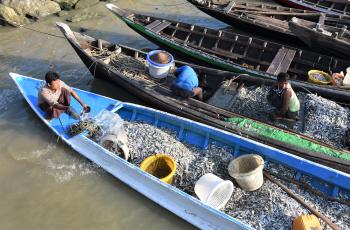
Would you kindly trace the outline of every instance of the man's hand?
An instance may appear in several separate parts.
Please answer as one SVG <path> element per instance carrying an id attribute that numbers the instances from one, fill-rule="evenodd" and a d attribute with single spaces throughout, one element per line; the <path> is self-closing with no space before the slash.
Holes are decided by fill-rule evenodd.
<path id="1" fill-rule="evenodd" d="M 91 110 L 90 106 L 86 105 L 88 104 L 83 104 L 83 110 L 85 113 L 89 113 Z"/>
<path id="2" fill-rule="evenodd" d="M 170 67 L 169 72 L 171 73 L 175 73 L 177 68 L 174 64 L 173 66 Z"/>

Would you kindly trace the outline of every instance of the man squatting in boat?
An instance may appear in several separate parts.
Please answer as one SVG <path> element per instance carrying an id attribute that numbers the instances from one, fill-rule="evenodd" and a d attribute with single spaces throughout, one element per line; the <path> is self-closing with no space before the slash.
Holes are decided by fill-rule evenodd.
<path id="1" fill-rule="evenodd" d="M 279 119 L 286 120 L 296 121 L 300 108 L 300 103 L 298 98 L 291 86 L 289 82 L 289 74 L 281 72 L 277 76 L 277 83 L 270 92 L 268 96 L 269 101 L 277 110 L 272 116 L 275 120 Z"/>
<path id="2" fill-rule="evenodd" d="M 198 78 L 196 72 L 189 66 L 185 65 L 178 68 L 176 67 L 172 67 L 169 71 L 175 74 L 176 78 L 172 84 L 171 89 L 174 94 L 180 96 L 184 98 L 196 97 L 200 100 L 202 101 L 203 99 L 203 92 L 202 88 L 198 86 L 199 84 Z M 169 63 L 169 57 L 167 53 L 165 52 L 160 52 L 156 54 L 154 54 L 153 60 L 157 62 L 162 64 L 166 64 Z"/>
<path id="3" fill-rule="evenodd" d="M 39 90 L 38 97 L 38 104 L 40 108 L 47 113 L 47 120 L 50 120 L 54 118 L 58 118 L 63 112 L 67 113 L 70 116 L 75 119 L 79 119 L 79 115 L 77 113 L 70 105 L 71 99 L 71 95 L 79 102 L 85 111 L 89 111 L 90 109 L 89 105 L 84 104 L 75 91 L 61 80 L 59 74 L 52 71 L 46 72 L 45 78 L 46 84 Z"/>

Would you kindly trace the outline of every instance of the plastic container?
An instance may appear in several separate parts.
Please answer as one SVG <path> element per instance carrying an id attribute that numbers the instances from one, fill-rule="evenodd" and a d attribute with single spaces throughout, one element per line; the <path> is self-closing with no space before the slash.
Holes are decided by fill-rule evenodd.
<path id="1" fill-rule="evenodd" d="M 113 152 L 120 155 L 120 156 L 126 160 L 128 160 L 129 156 L 129 150 L 127 145 L 129 145 L 122 140 L 127 138 L 128 137 L 121 138 L 126 134 L 123 132 L 124 135 L 120 135 L 121 133 L 117 135 L 115 134 L 108 134 L 102 137 L 99 143 L 100 143 L 100 145 L 111 152 Z"/>
<path id="2" fill-rule="evenodd" d="M 174 60 L 173 56 L 169 53 L 165 51 L 161 50 L 153 50 L 148 53 L 146 59 L 147 62 L 149 67 L 149 73 L 153 78 L 160 79 L 164 78 L 168 75 L 170 67 L 172 67 L 173 66 Z M 170 59 L 168 63 L 167 64 L 163 64 L 152 61 L 150 57 L 155 54 L 160 53 L 160 52 L 164 52 L 168 54 Z"/>
<path id="3" fill-rule="evenodd" d="M 264 161 L 262 157 L 258 155 L 254 154 L 246 154 L 248 155 L 243 155 L 231 161 L 228 168 L 229 175 L 233 177 L 242 189 L 248 191 L 253 191 L 258 189 L 262 186 L 263 182 L 263 175 Z"/>
<path id="4" fill-rule="evenodd" d="M 308 82 L 320 85 L 327 85 L 331 83 L 332 79 L 332 77 L 328 74 L 322 71 L 318 70 L 310 70 L 308 73 Z M 313 75 L 314 74 L 321 74 L 326 80 L 323 81 L 315 78 Z"/>
<path id="5" fill-rule="evenodd" d="M 158 154 L 147 157 L 141 164 L 140 167 L 143 171 L 147 172 L 165 182 L 169 184 L 173 183 L 173 179 L 176 169 L 176 164 L 174 160 L 169 156 L 164 154 Z"/>
<path id="6" fill-rule="evenodd" d="M 322 228 L 319 221 L 315 215 L 301 215 L 294 219 L 292 227 L 292 230 L 322 230 Z"/>
<path id="7" fill-rule="evenodd" d="M 346 74 L 343 80 L 343 85 L 346 86 L 350 86 L 350 68 L 349 66 L 346 70 L 347 73 Z"/>
<path id="8" fill-rule="evenodd" d="M 231 181 L 227 180 L 225 181 L 217 176 L 211 173 L 209 173 L 204 175 L 195 183 L 195 187 L 194 189 L 196 194 L 201 201 L 217 209 L 219 209 L 223 208 L 230 198 L 233 192 L 233 184 Z"/>

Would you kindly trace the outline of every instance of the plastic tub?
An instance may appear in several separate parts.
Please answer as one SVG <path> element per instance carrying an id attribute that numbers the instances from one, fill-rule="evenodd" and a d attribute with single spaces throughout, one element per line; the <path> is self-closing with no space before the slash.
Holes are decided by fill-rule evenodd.
<path id="1" fill-rule="evenodd" d="M 323 85 L 327 85 L 331 83 L 332 79 L 332 77 L 328 74 L 322 71 L 318 70 L 310 70 L 308 73 L 308 82 L 310 82 L 316 84 Z M 323 81 L 323 80 L 316 79 L 313 75 L 314 74 L 319 74 L 323 76 L 326 80 Z"/>
<path id="2" fill-rule="evenodd" d="M 230 198 L 233 192 L 233 184 L 232 182 L 228 180 L 224 181 L 224 180 L 211 173 L 209 173 L 204 175 L 195 183 L 195 187 L 194 189 L 196 194 L 201 201 L 217 209 L 219 209 L 223 208 Z"/>
<path id="3" fill-rule="evenodd" d="M 153 50 L 148 53 L 146 59 L 147 62 L 149 67 L 149 73 L 153 78 L 160 79 L 164 78 L 168 75 L 170 67 L 172 67 L 174 62 L 174 60 L 173 56 L 169 53 L 165 51 L 161 50 Z M 151 61 L 151 56 L 160 52 L 164 52 L 168 54 L 170 60 L 169 61 L 167 64 L 163 64 L 155 62 L 152 59 Z"/>
<path id="4" fill-rule="evenodd" d="M 100 145 L 109 151 L 118 154 L 123 158 L 126 160 L 128 160 L 129 156 L 129 150 L 127 146 L 127 143 L 123 143 L 121 139 L 120 134 L 119 136 L 112 134 L 108 134 L 104 136 L 103 136 L 100 141 Z"/>
<path id="5" fill-rule="evenodd" d="M 176 164 L 174 160 L 169 156 L 164 154 L 157 154 L 148 157 L 141 163 L 140 167 L 143 171 L 147 172 L 165 182 L 169 184 L 171 184 L 176 170 Z"/>
<path id="6" fill-rule="evenodd" d="M 319 221 L 315 215 L 301 215 L 294 219 L 292 227 L 292 230 L 322 230 L 322 228 Z"/>
<path id="7" fill-rule="evenodd" d="M 258 155 L 254 154 L 248 154 L 239 157 L 231 161 L 228 168 L 229 175 L 233 177 L 242 189 L 248 191 L 253 191 L 258 189 L 262 186 L 263 182 L 263 175 L 264 161 L 262 157 Z"/>

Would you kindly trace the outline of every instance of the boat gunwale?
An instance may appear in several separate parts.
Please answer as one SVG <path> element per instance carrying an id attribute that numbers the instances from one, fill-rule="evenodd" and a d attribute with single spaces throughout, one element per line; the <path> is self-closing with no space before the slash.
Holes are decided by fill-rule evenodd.
<path id="1" fill-rule="evenodd" d="M 323 158 L 323 160 L 327 160 L 335 162 L 329 159 L 337 160 L 337 163 L 344 164 L 349 166 L 350 162 L 345 160 L 322 154 L 301 148 L 281 142 L 273 140 L 277 145 L 277 146 L 271 142 L 272 139 L 262 137 L 249 132 L 245 134 L 256 140 L 258 140 L 263 143 L 267 142 L 271 145 L 276 148 L 282 148 L 286 146 L 288 147 L 286 149 L 292 150 L 300 155 L 306 155 L 312 158 L 318 158 L 319 155 L 326 156 L 327 159 Z M 118 76 L 120 80 L 124 81 L 126 85 L 132 85 L 140 90 L 145 94 L 151 97 L 159 102 L 153 104 L 169 103 L 170 101 L 165 102 L 151 92 L 144 89 L 140 86 L 136 84 L 114 68 L 107 67 L 107 71 L 112 72 Z M 105 68 L 104 66 L 109 66 L 101 60 L 91 56 L 86 53 L 75 40 L 65 33 L 64 34 L 73 47 L 75 47 L 86 57 L 92 59 L 94 63 L 99 63 Z M 222 130 L 224 126 L 226 130 L 237 134 L 245 131 L 243 130 L 236 131 L 237 127 L 228 127 L 228 125 L 218 124 L 214 125 L 213 118 L 209 116 L 209 119 L 201 120 L 201 122 L 211 122 L 212 126 L 220 127 Z M 314 139 L 306 137 L 306 139 L 318 145 L 327 147 L 346 154 L 350 154 L 350 151 L 340 149 L 322 142 L 320 142 Z M 193 117 L 193 108 L 192 108 L 180 103 L 176 101 L 171 100 L 175 107 L 179 107 L 175 105 L 177 104 L 185 107 L 181 107 L 183 112 L 187 113 L 186 117 Z M 117 44 L 121 47 L 136 52 L 145 54 L 145 52 L 129 47 Z M 96 42 L 96 39 L 87 35 L 83 35 L 77 32 L 73 33 L 80 35 L 84 39 L 88 39 Z M 219 70 L 215 70 L 208 68 L 200 66 L 195 65 L 194 64 L 195 68 L 208 69 L 217 72 L 222 73 L 226 73 L 226 71 Z M 256 122 L 268 125 L 268 124 L 259 121 L 251 118 L 247 118 Z M 273 128 L 279 129 L 285 132 L 288 132 L 288 130 L 281 129 L 277 127 L 271 126 Z M 246 117 L 239 114 L 236 114 L 237 117 Z M 302 133 L 296 135 L 303 137 Z M 177 62 L 182 64 L 186 64 L 185 62 Z M 186 111 L 188 107 L 190 111 Z M 117 45 L 112 43 L 111 43 L 107 42 L 110 44 Z M 175 110 L 174 113 L 178 113 Z M 219 121 L 223 123 L 225 121 Z M 92 70 L 89 69 L 91 73 Z"/>
<path id="2" fill-rule="evenodd" d="M 119 108 L 113 111 L 114 112 L 126 107 L 135 108 L 139 111 L 149 113 L 150 110 L 152 114 L 160 113 L 164 122 L 174 124 L 169 121 L 181 121 L 176 125 L 179 127 L 186 126 L 188 131 L 197 133 L 203 136 L 207 136 L 214 141 L 213 136 L 222 139 L 228 139 L 236 145 L 243 146 L 247 148 L 256 150 L 266 158 L 270 159 L 276 163 L 284 165 L 297 171 L 305 171 L 307 167 L 305 169 L 305 164 L 313 167 L 322 168 L 325 172 L 334 174 L 336 175 L 323 177 L 325 175 L 320 175 L 311 170 L 306 174 L 327 182 L 334 185 L 334 179 L 340 180 L 341 176 L 350 180 L 350 174 L 345 173 L 327 166 L 322 165 L 292 154 L 280 149 L 240 136 L 236 134 L 195 121 L 165 112 L 151 108 L 131 103 L 126 103 L 113 99 L 118 103 L 114 104 Z M 66 138 L 62 133 L 55 130 L 28 98 L 18 82 L 17 83 L 17 78 L 24 78 L 35 80 L 39 82 L 42 81 L 34 78 L 12 73 L 10 75 L 16 84 L 23 96 L 30 106 L 39 117 L 47 126 L 65 141 L 67 142 L 74 137 Z M 105 149 L 90 139 L 89 141 L 97 146 L 105 152 L 117 159 L 133 167 L 137 167 Z M 337 183 L 336 185 L 350 192 L 350 183 L 342 182 L 341 184 Z M 174 186 L 168 185 L 155 177 L 150 175 L 146 175 L 160 184 L 170 186 L 167 188 L 175 188 Z M 293 159 L 300 162 L 299 168 L 289 160 Z M 91 94 L 110 99 L 112 99 L 98 94 L 91 93 Z M 89 94 L 91 92 L 77 89 L 77 91 L 84 92 Z M 88 139 L 83 133 L 76 136 L 83 136 Z M 135 109 L 131 109 L 127 108 L 131 111 L 136 111 Z M 245 145 L 241 143 L 242 141 L 246 143 Z M 257 149 L 265 151 L 259 152 Z M 158 121 L 161 117 L 157 116 Z M 218 213 L 224 213 L 219 211 L 218 211 Z"/>

